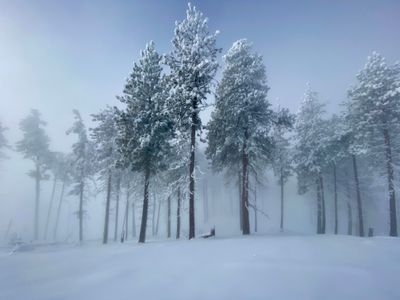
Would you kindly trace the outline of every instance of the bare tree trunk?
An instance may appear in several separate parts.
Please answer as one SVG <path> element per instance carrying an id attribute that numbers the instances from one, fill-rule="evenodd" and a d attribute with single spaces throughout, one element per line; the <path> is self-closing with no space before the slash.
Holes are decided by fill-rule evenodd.
<path id="1" fill-rule="evenodd" d="M 78 215 L 79 219 L 79 241 L 82 242 L 83 240 L 83 199 L 84 187 L 84 183 L 85 182 L 81 181 L 80 186 L 80 190 L 79 207 Z"/>
<path id="2" fill-rule="evenodd" d="M 35 207 L 34 226 L 34 240 L 38 240 L 39 234 L 39 216 L 40 196 L 40 178 L 41 180 L 40 167 L 38 163 L 36 165 L 36 178 L 35 176 L 36 182 L 36 190 Z"/>
<path id="3" fill-rule="evenodd" d="M 205 179 L 203 185 L 203 205 L 204 213 L 203 211 L 204 217 L 204 223 L 207 223 L 208 221 L 208 188 L 207 179 Z"/>
<path id="4" fill-rule="evenodd" d="M 196 136 L 196 132 L 197 116 L 195 112 L 192 113 L 191 136 L 191 143 L 190 158 L 189 175 L 190 179 L 189 190 L 189 239 L 195 238 L 195 209 L 194 205 L 195 193 L 195 176 L 194 172 L 195 166 L 195 150 Z M 193 101 L 193 106 L 195 106 L 195 101 Z"/>
<path id="5" fill-rule="evenodd" d="M 135 201 L 132 201 L 132 238 L 136 238 L 136 228 L 135 207 Z"/>
<path id="6" fill-rule="evenodd" d="M 321 191 L 321 187 L 320 183 L 319 178 L 316 179 L 317 195 L 317 234 L 322 234 L 322 208 Z"/>
<path id="7" fill-rule="evenodd" d="M 334 188 L 334 202 L 335 218 L 335 222 L 334 233 L 337 234 L 338 234 L 338 202 L 337 185 L 337 179 L 336 168 L 336 164 L 333 164 L 333 170 Z"/>
<path id="8" fill-rule="evenodd" d="M 130 186 L 128 181 L 128 184 L 126 192 L 126 212 L 125 217 L 126 215 L 125 230 L 125 239 L 128 239 L 129 234 L 128 229 L 129 231 L 129 209 L 130 191 Z"/>
<path id="9" fill-rule="evenodd" d="M 161 203 L 158 204 L 157 216 L 156 227 L 155 232 L 158 237 L 159 227 L 160 213 L 161 207 Z"/>
<path id="10" fill-rule="evenodd" d="M 280 225 L 280 229 L 283 233 L 284 229 L 284 225 L 283 227 L 284 221 L 284 187 L 283 174 L 283 170 L 281 169 L 280 183 L 281 193 L 281 208 Z"/>
<path id="11" fill-rule="evenodd" d="M 52 209 L 54 200 L 55 193 L 57 181 L 57 176 L 54 176 L 52 191 L 50 201 L 47 215 L 45 228 L 44 239 L 47 240 L 47 236 L 49 223 Z"/>
<path id="12" fill-rule="evenodd" d="M 59 221 L 61 209 L 62 204 L 64 195 L 65 187 L 66 182 L 65 184 L 66 178 L 65 180 L 64 178 L 62 187 L 61 192 L 61 194 L 59 200 L 57 211 L 55 227 L 54 226 L 53 240 L 56 240 L 57 233 Z"/>
<path id="13" fill-rule="evenodd" d="M 319 179 L 321 187 L 321 194 L 322 212 L 321 233 L 324 234 L 326 233 L 326 209 L 325 205 L 324 188 L 324 183 L 323 178 L 321 172 L 319 175 Z"/>
<path id="14" fill-rule="evenodd" d="M 352 217 L 352 208 L 350 204 L 351 203 L 347 203 L 348 222 L 348 226 L 347 229 L 348 229 L 347 231 L 348 235 L 352 235 L 353 222 Z"/>
<path id="15" fill-rule="evenodd" d="M 239 163 L 238 181 L 239 199 L 239 212 L 240 228 L 241 232 L 243 229 L 243 218 L 242 201 L 242 180 L 240 168 L 240 164 Z"/>
<path id="16" fill-rule="evenodd" d="M 142 214 L 140 231 L 139 238 L 139 243 L 144 243 L 146 238 L 147 217 L 148 216 L 149 194 L 148 189 L 149 191 L 149 186 L 150 170 L 146 168 L 145 173 L 144 192 L 143 209 Z"/>
<path id="17" fill-rule="evenodd" d="M 248 205 L 248 156 L 246 146 L 246 142 L 243 147 L 242 154 L 242 203 L 243 225 L 243 234 L 246 235 L 250 234 L 250 229 Z"/>
<path id="18" fill-rule="evenodd" d="M 254 232 L 257 232 L 258 228 L 258 222 L 257 217 L 258 213 L 257 208 L 258 210 L 257 203 L 257 179 L 254 186 Z"/>
<path id="19" fill-rule="evenodd" d="M 167 238 L 170 238 L 171 236 L 171 200 L 170 196 L 168 196 L 167 201 Z"/>
<path id="20" fill-rule="evenodd" d="M 176 235 L 176 239 L 179 239 L 180 237 L 180 218 L 181 196 L 181 192 L 180 187 L 178 187 L 177 196 L 177 224 Z"/>
<path id="21" fill-rule="evenodd" d="M 109 215 L 110 205 L 112 180 L 112 175 L 111 171 L 109 171 L 107 185 L 107 196 L 106 200 L 105 217 L 104 227 L 103 236 L 103 244 L 106 244 L 108 241 Z"/>
<path id="22" fill-rule="evenodd" d="M 157 204 L 155 192 L 153 190 L 153 197 L 152 214 L 152 236 L 155 236 L 156 234 L 156 218 L 155 220 Z M 160 208 L 160 205 L 159 206 Z"/>
<path id="23" fill-rule="evenodd" d="M 114 237 L 114 241 L 117 241 L 118 237 L 118 232 L 119 214 L 119 205 L 120 191 L 121 181 L 121 177 L 119 174 L 117 178 L 116 203 L 116 209 L 115 220 Z"/>
<path id="24" fill-rule="evenodd" d="M 363 237 L 364 235 L 364 227 L 363 216 L 362 203 L 360 191 L 359 180 L 358 175 L 358 171 L 356 157 L 355 155 L 352 155 L 353 169 L 354 173 L 354 177 L 356 190 L 357 202 L 359 230 L 359 236 Z"/>
<path id="25" fill-rule="evenodd" d="M 385 151 L 387 171 L 387 178 L 388 184 L 390 215 L 390 233 L 389 231 L 390 236 L 398 236 L 397 227 L 397 222 L 396 201 L 394 183 L 394 174 L 392 157 L 391 142 L 389 132 L 387 128 L 385 128 L 384 133 Z"/>

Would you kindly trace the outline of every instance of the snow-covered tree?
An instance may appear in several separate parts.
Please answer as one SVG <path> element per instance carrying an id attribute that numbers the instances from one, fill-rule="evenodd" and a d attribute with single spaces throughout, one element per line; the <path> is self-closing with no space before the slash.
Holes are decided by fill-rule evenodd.
<path id="1" fill-rule="evenodd" d="M 397 131 L 400 121 L 400 64 L 391 65 L 387 64 L 385 58 L 374 51 L 369 58 L 363 70 L 361 70 L 357 76 L 357 84 L 351 88 L 349 92 L 348 111 L 352 132 L 354 132 L 355 142 L 359 142 L 366 148 L 370 155 L 381 157 L 381 163 L 385 170 L 387 180 L 389 204 L 390 218 L 390 227 L 389 234 L 392 236 L 398 236 L 397 227 L 396 204 L 394 177 L 393 143 L 394 137 L 398 135 Z"/>
<path id="2" fill-rule="evenodd" d="M 317 196 L 317 233 L 325 233 L 325 212 L 324 193 L 322 171 L 326 165 L 325 149 L 327 144 L 327 135 L 324 129 L 326 129 L 323 118 L 325 111 L 324 104 L 319 101 L 317 93 L 311 90 L 310 86 L 307 86 L 302 103 L 296 117 L 295 130 L 295 145 L 294 154 L 295 170 L 298 178 L 299 192 L 304 193 L 312 186 L 316 186 Z"/>
<path id="3" fill-rule="evenodd" d="M 58 172 L 57 170 L 58 177 L 62 184 L 58 202 L 55 222 L 53 234 L 53 240 L 57 239 L 58 228 L 60 216 L 66 188 L 70 185 L 72 181 L 71 177 L 72 173 L 72 156 L 69 154 L 57 153 L 57 160 Z"/>
<path id="4" fill-rule="evenodd" d="M 37 240 L 39 236 L 39 220 L 40 200 L 41 180 L 48 180 L 48 174 L 50 154 L 49 147 L 49 138 L 44 129 L 46 122 L 41 119 L 40 111 L 33 109 L 28 116 L 21 121 L 19 125 L 20 129 L 23 133 L 23 136 L 21 140 L 17 142 L 16 147 L 17 151 L 23 154 L 24 158 L 33 161 L 35 168 L 28 173 L 29 176 L 35 179 L 36 185 L 35 210 L 34 219 L 34 239 Z"/>
<path id="5" fill-rule="evenodd" d="M 60 152 L 49 152 L 49 170 L 52 174 L 53 179 L 52 190 L 48 209 L 47 214 L 45 227 L 44 234 L 44 238 L 47 239 L 51 215 L 53 208 L 57 185 L 60 181 L 64 187 L 65 181 L 66 172 L 68 172 L 68 166 L 66 166 L 65 158 L 65 154 Z"/>
<path id="6" fill-rule="evenodd" d="M 279 177 L 278 178 L 278 183 L 280 187 L 281 193 L 281 198 L 280 196 L 281 204 L 280 228 L 282 232 L 284 228 L 284 186 L 293 172 L 292 151 L 290 145 L 290 141 L 288 135 L 288 126 L 282 126 L 278 125 L 274 127 L 273 136 L 275 144 L 273 154 L 273 163 L 272 163 L 275 176 Z M 287 124 L 294 124 L 294 116 L 289 113 L 287 109 L 283 109 L 279 108 L 278 111 L 278 115 L 284 117 L 288 116 L 289 118 Z"/>
<path id="7" fill-rule="evenodd" d="M 143 208 L 139 240 L 141 243 L 145 242 L 147 220 L 149 201 L 149 189 L 150 177 L 160 171 L 165 170 L 168 166 L 168 157 L 170 154 L 171 146 L 169 142 L 173 135 L 173 124 L 169 112 L 165 106 L 165 102 L 166 96 L 164 90 L 165 85 L 162 76 L 161 57 L 155 49 L 154 43 L 150 42 L 142 52 L 139 61 L 134 64 L 133 70 L 128 80 L 124 90 L 124 95 L 118 98 L 126 106 L 125 110 L 119 112 L 118 121 L 119 134 L 117 140 L 122 157 L 122 164 L 134 171 L 143 173 L 144 177 L 144 189 Z"/>
<path id="8" fill-rule="evenodd" d="M 241 172 L 241 205 L 243 234 L 250 234 L 249 211 L 249 170 L 269 162 L 272 156 L 273 146 L 273 138 L 270 133 L 276 119 L 266 98 L 268 89 L 264 64 L 261 56 L 254 52 L 250 44 L 245 40 L 236 41 L 224 57 L 224 68 L 222 78 L 217 88 L 216 93 L 215 107 L 208 125 L 208 147 L 205 153 L 211 161 L 215 170 L 229 169 L 240 164 Z"/>
<path id="9" fill-rule="evenodd" d="M 166 61 L 171 70 L 170 78 L 169 82 L 170 86 L 170 92 L 169 103 L 176 116 L 177 123 L 179 130 L 185 134 L 190 141 L 189 178 L 189 239 L 195 238 L 195 210 L 194 206 L 195 192 L 195 160 L 196 134 L 201 127 L 201 121 L 198 113 L 204 108 L 206 99 L 210 91 L 212 81 L 218 67 L 217 56 L 219 50 L 216 46 L 216 37 L 218 32 L 211 34 L 209 32 L 207 21 L 203 14 L 194 7 L 189 4 L 186 14 L 186 18 L 180 23 L 176 23 L 174 37 L 172 41 L 173 47 L 172 53 L 168 55 Z"/>
<path id="10" fill-rule="evenodd" d="M 75 121 L 72 126 L 67 132 L 67 134 L 77 134 L 77 141 L 72 146 L 72 180 L 74 185 L 70 193 L 70 194 L 79 196 L 79 207 L 77 213 L 79 224 L 79 241 L 83 242 L 83 228 L 84 208 L 85 194 L 88 189 L 88 181 L 95 171 L 94 164 L 94 146 L 88 137 L 86 128 L 82 118 L 78 110 L 73 110 Z"/>
<path id="11" fill-rule="evenodd" d="M 91 129 L 91 135 L 95 144 L 97 167 L 100 175 L 100 179 L 105 187 L 106 194 L 105 218 L 103 236 L 103 244 L 107 244 L 108 240 L 109 217 L 112 186 L 114 176 L 119 178 L 119 183 L 121 176 L 121 170 L 117 168 L 117 163 L 120 159 L 120 157 L 116 141 L 118 133 L 116 121 L 116 111 L 109 107 L 108 107 L 97 114 L 92 115 L 94 121 L 98 123 L 97 127 Z M 118 220 L 118 214 L 116 214 L 116 220 Z M 119 229 L 116 225 L 115 230 Z"/>

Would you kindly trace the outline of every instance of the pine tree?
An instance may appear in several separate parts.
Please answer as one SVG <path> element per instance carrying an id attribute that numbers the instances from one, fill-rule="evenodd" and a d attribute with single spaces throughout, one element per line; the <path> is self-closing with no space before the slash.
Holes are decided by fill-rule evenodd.
<path id="1" fill-rule="evenodd" d="M 217 171 L 234 168 L 240 161 L 241 175 L 241 208 L 243 219 L 243 234 L 250 234 L 249 211 L 249 170 L 257 166 L 264 165 L 272 159 L 273 139 L 270 133 L 273 126 L 275 117 L 266 98 L 268 89 L 265 71 L 261 56 L 253 52 L 251 45 L 245 40 L 236 41 L 224 57 L 224 68 L 222 78 L 217 88 L 216 94 L 215 107 L 208 125 L 208 147 L 206 151 L 207 157 L 212 160 L 213 169 Z"/>
<path id="2" fill-rule="evenodd" d="M 47 239 L 52 210 L 56 193 L 57 184 L 61 180 L 64 185 L 64 176 L 66 171 L 65 169 L 65 154 L 58 152 L 50 152 L 49 159 L 49 168 L 52 174 L 53 178 L 52 190 L 48 209 L 45 228 L 44 234 L 44 238 Z"/>
<path id="3" fill-rule="evenodd" d="M 327 136 L 325 129 L 323 117 L 325 112 L 324 105 L 318 99 L 317 93 L 308 86 L 305 93 L 304 98 L 296 118 L 295 129 L 295 144 L 294 155 L 295 169 L 298 179 L 299 193 L 306 193 L 312 185 L 316 187 L 317 201 L 317 234 L 325 233 L 325 216 L 324 189 L 322 172 L 326 165 L 326 160 L 325 151 L 327 144 Z"/>
<path id="4" fill-rule="evenodd" d="M 77 213 L 79 224 L 79 241 L 83 242 L 83 229 L 84 207 L 85 194 L 88 189 L 88 181 L 95 171 L 94 158 L 94 146 L 88 138 L 87 131 L 82 118 L 78 110 L 73 110 L 75 121 L 72 126 L 67 132 L 67 134 L 73 133 L 77 135 L 77 141 L 72 146 L 72 180 L 74 184 L 70 194 L 79 196 L 79 207 Z"/>
<path id="5" fill-rule="evenodd" d="M 389 234 L 392 236 L 397 236 L 396 198 L 394 182 L 393 137 L 397 135 L 396 129 L 399 125 L 400 111 L 400 64 L 388 65 L 384 57 L 375 52 L 369 57 L 363 70 L 361 70 L 357 76 L 357 84 L 349 90 L 348 112 L 352 131 L 356 137 L 355 141 L 359 143 L 368 151 L 370 156 L 379 156 L 383 170 L 385 170 L 387 180 L 390 216 L 390 227 Z M 377 161 L 379 158 L 375 158 L 371 161 Z"/>
<path id="6" fill-rule="evenodd" d="M 115 116 L 116 112 L 113 108 L 108 107 L 97 114 L 92 115 L 93 121 L 97 122 L 97 127 L 91 128 L 91 135 L 96 146 L 95 145 L 97 163 L 97 167 L 100 177 L 100 179 L 105 187 L 106 191 L 106 195 L 105 218 L 103 236 L 103 244 L 107 244 L 108 240 L 110 207 L 111 200 L 112 186 L 114 176 L 120 177 L 121 171 L 117 169 L 117 163 L 120 158 L 116 141 L 118 132 Z"/>
<path id="7" fill-rule="evenodd" d="M 72 159 L 71 155 L 64 154 L 62 153 L 58 153 L 57 163 L 58 163 L 59 168 L 58 175 L 59 173 L 58 178 L 60 178 L 62 185 L 60 194 L 58 202 L 54 229 L 53 234 L 53 240 L 56 240 L 57 236 L 59 221 L 66 188 L 70 185 L 72 180 L 71 179 L 72 172 L 71 167 L 72 163 Z"/>
<path id="8" fill-rule="evenodd" d="M 32 160 L 36 168 L 28 172 L 28 175 L 35 179 L 36 185 L 35 210 L 34 219 L 34 239 L 37 240 L 39 236 L 39 221 L 40 199 L 41 180 L 48 180 L 48 174 L 46 173 L 49 168 L 49 160 L 50 156 L 49 145 L 49 139 L 43 127 L 47 124 L 41 118 L 41 116 L 38 110 L 31 110 L 31 113 L 24 119 L 20 123 L 20 128 L 23 133 L 23 137 L 16 145 L 16 150 L 23 154 L 24 158 Z"/>
<path id="9" fill-rule="evenodd" d="M 284 186 L 293 172 L 292 153 L 290 146 L 290 142 L 287 136 L 288 130 L 288 126 L 281 126 L 277 125 L 279 126 L 275 126 L 273 135 L 275 144 L 273 155 L 273 167 L 274 173 L 278 178 L 278 183 L 280 187 L 281 193 L 281 203 L 280 230 L 283 231 L 284 229 Z M 287 109 L 278 109 L 278 115 L 282 117 L 288 117 L 288 121 L 287 124 L 294 125 L 294 116 L 290 114 Z"/>
<path id="10" fill-rule="evenodd" d="M 150 177 L 160 171 L 164 170 L 168 167 L 167 162 L 171 147 L 169 142 L 173 136 L 173 124 L 169 112 L 165 106 L 165 100 L 166 96 L 163 90 L 165 84 L 162 78 L 161 56 L 157 53 L 153 42 L 150 42 L 142 52 L 139 61 L 134 64 L 133 70 L 128 80 L 124 90 L 124 95 L 118 99 L 126 105 L 126 109 L 119 112 L 118 121 L 119 135 L 117 140 L 122 157 L 121 161 L 124 165 L 137 172 L 141 172 L 144 176 L 144 187 L 143 208 L 139 240 L 140 244 L 145 242 L 148 210 L 149 202 L 149 189 Z"/>
<path id="11" fill-rule="evenodd" d="M 214 34 L 210 34 L 208 28 L 207 20 L 199 10 L 189 4 L 186 14 L 186 19 L 180 23 L 176 23 L 173 41 L 173 50 L 171 54 L 167 56 L 167 63 L 171 70 L 170 87 L 170 105 L 176 116 L 179 130 L 186 135 L 190 142 L 189 157 L 190 155 L 189 166 L 189 239 L 195 238 L 195 209 L 194 205 L 195 193 L 195 166 L 196 134 L 201 127 L 201 120 L 199 114 L 200 110 L 204 107 L 207 96 L 210 92 L 211 83 L 218 67 L 217 56 L 219 50 L 216 46 L 216 38 L 217 32 Z"/>

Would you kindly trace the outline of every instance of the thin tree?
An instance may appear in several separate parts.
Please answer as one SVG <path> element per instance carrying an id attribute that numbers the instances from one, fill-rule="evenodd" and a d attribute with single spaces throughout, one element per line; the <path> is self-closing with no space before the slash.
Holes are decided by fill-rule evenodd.
<path id="1" fill-rule="evenodd" d="M 49 159 L 50 155 L 49 146 L 49 139 L 43 127 L 47 124 L 41 118 L 41 116 L 38 110 L 31 110 L 31 113 L 24 119 L 20 123 L 20 128 L 23 133 L 23 137 L 16 145 L 16 150 L 23 154 L 24 158 L 32 160 L 35 166 L 33 170 L 29 171 L 28 175 L 35 179 L 35 186 L 36 194 L 35 198 L 34 229 L 34 239 L 37 240 L 39 236 L 39 220 L 40 200 L 41 180 L 48 180 L 48 174 L 46 173 L 49 168 Z"/>
<path id="2" fill-rule="evenodd" d="M 75 121 L 72 126 L 67 132 L 68 135 L 73 133 L 77 135 L 77 141 L 72 146 L 72 161 L 71 168 L 73 187 L 69 194 L 76 195 L 79 197 L 79 204 L 77 214 L 79 225 L 79 241 L 83 242 L 83 229 L 84 207 L 85 193 L 88 189 L 88 181 L 95 171 L 94 164 L 94 147 L 88 138 L 87 131 L 82 118 L 78 110 L 73 110 Z"/>

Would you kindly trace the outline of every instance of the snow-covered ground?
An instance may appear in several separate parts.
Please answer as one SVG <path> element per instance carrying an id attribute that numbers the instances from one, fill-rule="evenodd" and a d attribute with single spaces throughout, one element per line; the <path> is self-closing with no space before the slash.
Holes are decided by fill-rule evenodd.
<path id="1" fill-rule="evenodd" d="M 131 242 L 123 244 L 111 244 L 106 246 L 90 243 L 80 246 L 71 245 L 39 247 L 9 254 L 9 249 L 2 248 L 0 256 L 0 300 L 66 300 L 81 300 L 158 299 L 270 299 L 277 300 L 281 299 L 368 300 L 400 299 L 400 239 L 383 237 L 365 238 L 342 236 L 289 236 L 273 235 L 271 236 L 256 236 L 221 239 L 169 241 L 156 241 L 141 245 Z"/>

